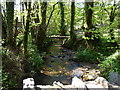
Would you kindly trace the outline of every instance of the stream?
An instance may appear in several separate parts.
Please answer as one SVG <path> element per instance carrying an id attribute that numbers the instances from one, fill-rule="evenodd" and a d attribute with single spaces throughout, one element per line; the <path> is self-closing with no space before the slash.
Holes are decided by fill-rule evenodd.
<path id="1" fill-rule="evenodd" d="M 91 72 L 95 74 L 96 74 L 96 71 L 98 67 L 97 64 L 92 64 L 83 62 L 79 63 L 72 61 L 72 59 L 75 59 L 77 54 L 77 52 L 75 51 L 70 50 L 63 47 L 62 46 L 62 40 L 58 39 L 57 38 L 51 46 L 50 45 L 49 52 L 46 57 L 45 64 L 43 70 L 41 70 L 41 72 L 36 74 L 33 78 L 34 78 L 36 86 L 37 85 L 52 85 L 54 81 L 58 81 L 64 84 L 65 85 L 71 84 L 72 80 L 72 77 L 76 76 L 79 77 L 86 74 L 87 73 L 91 73 Z"/>

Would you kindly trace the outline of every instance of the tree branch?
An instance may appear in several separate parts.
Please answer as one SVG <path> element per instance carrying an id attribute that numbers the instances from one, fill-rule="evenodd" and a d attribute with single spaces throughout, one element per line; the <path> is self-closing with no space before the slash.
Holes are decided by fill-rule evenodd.
<path id="1" fill-rule="evenodd" d="M 107 9 L 104 8 L 104 9 L 108 14 L 109 16 L 110 14 Z M 102 2 L 103 6 L 105 6 L 105 4 L 106 3 Z"/>
<path id="2" fill-rule="evenodd" d="M 108 13 L 108 16 L 110 14 L 107 9 L 103 9 Z"/>
<path id="3" fill-rule="evenodd" d="M 49 18 L 47 24 L 46 29 L 48 27 L 50 20 L 54 11 L 55 6 L 59 3 L 58 2 L 53 5 L 53 10 L 52 10 Z"/>
<path id="4" fill-rule="evenodd" d="M 115 0 L 114 1 L 114 6 L 113 4 L 114 8 L 113 12 L 114 16 L 116 16 L 115 13 L 115 12 L 117 9 L 117 5 L 115 1 Z"/>

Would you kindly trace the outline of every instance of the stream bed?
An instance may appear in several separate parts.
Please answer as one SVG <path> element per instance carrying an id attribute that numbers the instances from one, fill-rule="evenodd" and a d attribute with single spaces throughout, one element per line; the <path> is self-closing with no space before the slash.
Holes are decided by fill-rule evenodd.
<path id="1" fill-rule="evenodd" d="M 98 77 L 97 76 L 96 73 L 99 72 L 97 64 L 92 64 L 83 62 L 79 63 L 72 61 L 72 59 L 75 59 L 77 54 L 77 52 L 75 51 L 70 50 L 63 47 L 62 46 L 62 40 L 58 39 L 55 40 L 55 41 L 49 49 L 49 53 L 47 54 L 44 67 L 41 71 L 41 72 L 36 74 L 33 78 L 34 78 L 36 86 L 37 85 L 52 85 L 54 81 L 59 81 L 65 85 L 71 84 L 72 80 L 72 77 L 76 76 L 80 78 L 80 77 L 84 75 L 85 77 L 85 74 L 92 73 L 91 76 L 94 76 L 90 79 Z M 82 78 L 84 82 L 86 80 Z M 88 78 L 87 76 L 86 78 Z"/>

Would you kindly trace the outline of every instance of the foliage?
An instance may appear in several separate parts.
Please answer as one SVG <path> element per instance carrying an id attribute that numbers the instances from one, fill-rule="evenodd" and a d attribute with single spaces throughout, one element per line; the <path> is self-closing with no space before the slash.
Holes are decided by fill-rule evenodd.
<path id="1" fill-rule="evenodd" d="M 108 38 L 103 38 L 101 37 L 99 41 L 96 45 L 96 48 L 97 52 L 101 53 L 103 56 L 108 56 L 114 53 L 118 47 L 117 48 L 117 44 L 115 40 L 107 39 Z M 106 54 L 106 52 L 107 52 L 107 53 Z"/>
<path id="2" fill-rule="evenodd" d="M 18 65 L 18 62 L 20 62 L 19 60 L 21 60 L 21 57 L 20 59 L 18 55 L 17 57 L 17 54 L 5 48 L 2 48 L 2 61 L 3 59 L 2 64 L 3 64 L 2 67 L 2 85 L 1 89 L 3 89 L 7 90 L 11 88 L 15 88 L 19 87 L 20 83 L 19 81 L 22 75 L 21 67 L 20 63 Z"/>
<path id="3" fill-rule="evenodd" d="M 94 49 L 95 50 L 91 49 L 83 49 L 83 47 L 79 48 L 77 52 L 78 52 L 77 57 L 78 61 L 85 61 L 94 62 L 99 61 L 100 62 L 104 60 L 105 58 L 114 53 L 116 53 L 114 52 L 118 49 L 118 45 L 116 41 L 117 40 L 113 40 L 106 38 L 101 37 L 100 36 L 99 41 L 96 41 L 98 42 L 93 45 Z"/>
<path id="4" fill-rule="evenodd" d="M 41 70 L 43 62 L 44 62 L 39 53 L 36 46 L 33 44 L 32 45 L 32 41 L 31 38 L 30 38 L 28 46 L 28 62 L 30 63 L 31 67 L 30 66 L 30 71 L 34 71 L 39 72 Z"/>
<path id="5" fill-rule="evenodd" d="M 58 4 L 57 6 L 56 4 L 55 9 L 51 18 L 49 26 L 48 25 L 47 35 L 53 35 L 58 34 L 56 35 L 60 34 L 60 21 L 61 23 L 60 14 L 60 8 Z M 69 31 L 68 30 L 70 25 L 70 13 L 69 15 L 70 11 L 70 6 L 69 5 L 65 5 L 64 7 L 65 11 L 64 9 L 65 19 L 65 30 Z M 48 19 L 50 14 L 52 10 L 52 5 L 56 2 L 50 2 L 48 6 L 47 13 L 47 19 Z M 69 35 L 69 32 L 67 32 L 67 35 Z"/>
<path id="6" fill-rule="evenodd" d="M 102 75 L 103 76 L 107 78 L 108 80 L 109 73 L 112 72 L 116 72 L 120 74 L 120 55 L 118 51 L 115 52 L 115 53 L 111 55 L 106 58 L 105 59 L 105 60 L 100 63 L 102 64 L 99 64 Z"/>
<path id="7" fill-rule="evenodd" d="M 23 76 L 19 73 L 21 68 L 24 72 L 24 68 L 20 67 L 22 59 L 24 61 L 22 50 L 23 51 L 25 50 L 24 45 L 25 44 L 23 38 L 24 40 L 25 33 L 24 33 L 27 20 L 27 10 L 31 10 L 30 16 L 31 20 L 29 25 L 31 29 L 29 29 L 27 35 L 26 33 L 26 38 L 28 35 L 28 40 L 26 40 L 26 44 L 27 54 L 28 57 L 27 60 L 29 64 L 28 72 L 31 71 L 40 72 L 44 62 L 42 58 L 43 54 L 41 56 L 39 53 L 38 48 L 40 47 L 40 51 L 42 49 L 41 47 L 43 47 L 46 51 L 47 53 L 47 48 L 50 46 L 53 41 L 50 39 L 45 38 L 45 40 L 39 37 L 46 35 L 44 36 L 56 35 L 60 34 L 60 24 L 61 20 L 60 15 L 60 6 L 58 5 L 55 6 L 55 9 L 50 20 L 47 30 L 43 31 L 41 30 L 45 28 L 41 28 L 43 23 L 45 24 L 44 21 L 47 23 L 51 13 L 53 9 L 53 5 L 57 2 L 48 2 L 47 7 L 46 18 L 42 18 L 45 16 L 41 11 L 45 11 L 40 8 L 41 5 L 43 5 L 38 2 L 33 2 L 34 5 L 31 5 L 31 9 L 26 9 L 25 5 L 21 6 L 23 4 L 19 4 L 19 5 L 21 9 L 19 10 L 12 9 L 8 8 L 5 7 L 5 3 L 1 4 L 2 8 L 2 18 L 5 18 L 2 20 L 5 24 L 5 29 L 3 35 L 5 40 L 5 47 L 6 47 L 11 43 L 16 44 L 15 45 L 15 52 L 11 51 L 7 48 L 6 50 L 6 48 L 2 50 L 3 58 L 3 80 L 4 89 L 8 89 L 10 87 L 15 86 L 19 83 L 15 82 L 17 81 L 19 76 L 16 75 L 20 75 Z M 116 49 L 118 49 L 118 44 L 119 35 L 118 35 L 120 32 L 116 32 L 118 24 L 118 21 L 120 21 L 118 16 L 116 16 L 119 11 L 116 6 L 115 6 L 111 3 L 112 4 L 102 1 L 104 2 L 94 2 L 94 7 L 89 7 L 89 9 L 93 10 L 92 18 L 91 19 L 92 23 L 95 28 L 91 29 L 88 30 L 87 26 L 87 22 L 85 18 L 85 16 L 89 13 L 85 13 L 84 4 L 85 3 L 76 3 L 75 8 L 75 17 L 74 26 L 75 30 L 74 31 L 79 29 L 79 31 L 83 33 L 81 36 L 80 33 L 75 33 L 79 34 L 76 40 L 79 39 L 78 40 L 81 45 L 80 44 L 81 47 L 83 43 L 84 42 L 84 47 L 86 47 L 84 40 L 82 43 L 80 38 L 84 38 L 84 39 L 89 41 L 90 39 L 83 34 L 89 32 L 92 33 L 90 44 L 94 41 L 95 41 L 94 45 L 90 45 L 94 47 L 94 51 L 93 49 L 84 48 L 84 50 L 82 47 L 78 49 L 77 59 L 78 63 L 79 61 L 92 62 L 101 62 L 100 66 L 103 73 L 103 76 L 106 76 L 112 71 L 120 73 L 120 69 L 119 71 L 120 66 L 119 64 L 120 56 L 115 53 Z M 67 31 L 66 35 L 70 35 L 70 23 L 74 21 L 72 20 L 71 22 L 71 9 L 69 1 L 67 4 L 66 2 L 62 4 L 64 4 L 65 24 L 65 30 Z M 18 22 L 14 22 L 17 20 L 13 20 L 10 24 L 10 20 L 6 20 L 10 18 L 9 16 L 13 17 L 12 18 L 11 20 L 16 18 L 17 17 L 19 18 Z M 78 48 L 75 46 L 79 47 L 78 43 L 75 43 L 75 45 L 71 45 L 74 48 Z M 43 40 L 43 42 L 38 45 L 36 43 Z M 113 40 L 111 39 L 112 35 L 116 38 Z M 10 11 L 14 11 L 15 12 L 9 15 Z M 110 21 L 111 17 L 113 17 L 112 22 Z M 70 41 L 74 43 L 74 40 Z M 11 47 L 14 47 L 12 44 L 11 45 Z M 20 54 L 21 52 L 22 54 L 22 55 L 17 55 Z M 69 42 L 67 45 L 69 45 L 70 46 Z M 6 43 L 8 41 L 10 43 Z M 8 11 L 9 13 L 5 12 Z M 84 26 L 84 28 L 81 27 Z M 21 49 L 20 53 L 19 52 Z"/>
<path id="8" fill-rule="evenodd" d="M 3 89 L 7 90 L 11 88 L 16 88 L 18 85 L 17 80 L 16 82 L 17 78 L 16 76 L 11 77 L 11 74 L 8 72 L 4 72 L 6 71 L 2 70 L 2 85 L 1 89 Z"/>
<path id="9" fill-rule="evenodd" d="M 86 62 L 93 62 L 91 63 L 98 62 L 100 58 L 100 57 L 99 53 L 94 51 L 90 49 L 85 49 L 79 48 L 78 51 L 77 57 L 78 61 L 86 61 L 84 62 L 88 61 Z"/>

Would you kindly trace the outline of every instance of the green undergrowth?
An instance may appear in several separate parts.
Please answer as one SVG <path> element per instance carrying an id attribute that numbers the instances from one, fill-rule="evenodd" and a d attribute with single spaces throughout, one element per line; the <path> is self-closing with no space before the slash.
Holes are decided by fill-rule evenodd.
<path id="1" fill-rule="evenodd" d="M 3 70 L 2 71 L 2 87 L 1 88 L 2 90 L 6 90 L 12 88 L 17 88 L 18 86 L 17 78 L 19 78 L 15 75 L 12 75 L 12 74 Z"/>
<path id="2" fill-rule="evenodd" d="M 20 52 L 19 54 L 14 51 L 4 48 L 3 47 L 0 53 L 2 53 L 2 77 L 1 82 L 2 80 L 2 85 L 1 89 L 6 90 L 13 88 L 17 88 L 21 86 L 21 85 L 22 80 L 21 82 L 22 76 L 24 73 L 22 64 L 23 56 Z"/>
<path id="3" fill-rule="evenodd" d="M 97 43 L 93 43 L 95 44 L 91 46 L 95 48 L 88 48 L 82 47 L 78 48 L 77 53 L 77 61 L 81 61 L 90 62 L 95 63 L 93 62 L 97 62 L 101 63 L 99 62 L 104 61 L 104 59 L 113 54 L 118 49 L 118 45 L 116 41 L 114 40 L 112 40 L 104 38 L 100 38 L 98 42 L 97 40 Z"/>
<path id="4" fill-rule="evenodd" d="M 44 61 L 40 55 L 38 51 L 36 46 L 32 44 L 29 44 L 28 49 L 29 50 L 28 53 L 28 62 L 29 62 L 31 66 L 30 67 L 30 71 L 39 72 L 40 72 L 41 69 L 43 65 Z"/>
<path id="5" fill-rule="evenodd" d="M 96 42 L 95 48 L 96 46 L 96 51 L 100 53 L 104 56 L 108 56 L 114 53 L 115 53 L 115 52 L 118 48 L 119 47 L 117 41 L 116 40 L 112 40 L 108 38 L 100 38 L 99 42 L 97 44 Z"/>
<path id="6" fill-rule="evenodd" d="M 1 89 L 7 90 L 11 88 L 18 88 L 22 86 L 22 80 L 24 76 L 28 75 L 27 77 L 32 75 L 29 75 L 33 72 L 40 72 L 41 69 L 43 65 L 43 61 L 44 62 L 38 51 L 36 46 L 30 42 L 27 43 L 29 43 L 28 47 L 28 51 L 27 55 L 28 57 L 26 61 L 29 63 L 27 67 L 30 67 L 28 68 L 27 69 L 28 73 L 25 73 L 25 66 L 26 68 L 24 56 L 22 52 L 22 49 L 18 48 L 20 49 L 18 53 L 18 50 L 14 49 L 16 50 L 11 50 L 7 48 L 2 47 L 4 48 L 1 51 L 3 52 L 0 52 L 2 55 L 2 78 L 1 83 L 2 81 L 2 85 Z"/>
<path id="7" fill-rule="evenodd" d="M 115 72 L 120 74 L 120 52 L 118 50 L 113 54 L 111 55 L 104 59 L 106 60 L 103 61 L 99 64 L 101 73 L 102 73 L 102 76 L 108 78 L 106 79 L 110 79 L 108 77 L 110 72 Z"/>
<path id="8" fill-rule="evenodd" d="M 119 46 L 118 45 L 116 40 L 112 40 L 108 38 L 100 38 L 98 42 L 98 44 L 97 42 L 94 46 L 94 49 L 86 48 L 88 49 L 84 48 L 81 48 L 83 47 L 78 48 L 77 53 L 77 60 L 76 58 L 77 62 L 85 61 L 84 62 L 94 63 L 98 62 L 98 66 L 100 67 L 101 75 L 102 76 L 106 78 L 106 79 L 110 79 L 108 77 L 110 72 L 115 72 L 120 74 L 120 53 L 118 53 Z"/>
<path id="9" fill-rule="evenodd" d="M 94 51 L 91 49 L 85 49 L 79 48 L 78 51 L 77 57 L 77 61 L 81 61 L 95 63 L 93 62 L 97 63 L 95 62 L 99 61 L 100 57 L 100 54 L 98 52 Z"/>

